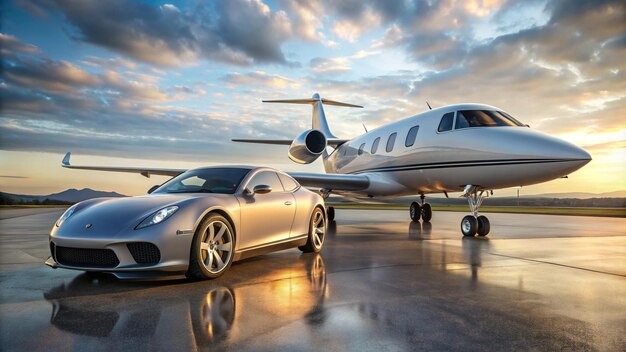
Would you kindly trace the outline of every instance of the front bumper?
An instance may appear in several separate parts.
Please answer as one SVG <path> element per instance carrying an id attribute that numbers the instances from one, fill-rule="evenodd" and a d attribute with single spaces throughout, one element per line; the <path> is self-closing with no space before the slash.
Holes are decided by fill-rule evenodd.
<path id="1" fill-rule="evenodd" d="M 139 230 L 130 230 L 111 236 L 96 233 L 87 235 L 66 234 L 54 228 L 50 235 L 51 257 L 44 263 L 50 267 L 86 271 L 111 273 L 120 278 L 148 277 L 171 274 L 178 274 L 186 272 L 188 267 L 191 242 L 193 237 L 193 232 L 179 232 L 173 222 L 164 226 L 156 226 Z M 74 250 L 111 250 L 117 258 L 116 264 L 101 266 L 97 262 L 81 264 L 70 262 L 55 255 L 59 247 Z M 142 263 L 136 260 L 128 246 L 131 243 L 147 243 L 155 245 L 160 253 L 158 262 Z"/>

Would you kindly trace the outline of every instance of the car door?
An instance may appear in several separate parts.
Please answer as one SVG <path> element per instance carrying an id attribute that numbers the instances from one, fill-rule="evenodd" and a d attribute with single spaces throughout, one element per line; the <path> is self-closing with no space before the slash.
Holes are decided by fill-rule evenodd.
<path id="1" fill-rule="evenodd" d="M 238 240 L 240 249 L 245 249 L 253 247 L 261 246 L 288 239 L 293 221 L 296 206 L 294 198 L 291 192 L 284 191 L 283 187 L 276 173 L 272 171 L 259 171 L 248 183 L 245 188 L 251 191 L 258 185 L 266 185 L 271 187 L 271 192 L 264 194 L 255 194 L 249 195 L 244 193 L 238 197 L 241 208 L 241 215 L 240 236 Z"/>

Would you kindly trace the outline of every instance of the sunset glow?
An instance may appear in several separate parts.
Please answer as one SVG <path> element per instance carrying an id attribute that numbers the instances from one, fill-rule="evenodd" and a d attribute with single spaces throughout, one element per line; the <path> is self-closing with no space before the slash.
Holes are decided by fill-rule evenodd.
<path id="1" fill-rule="evenodd" d="M 65 170 L 59 166 L 64 153 L 71 150 L 77 163 L 90 164 L 183 168 L 227 163 L 266 165 L 289 171 L 322 172 L 321 162 L 303 166 L 290 162 L 284 146 L 255 146 L 231 143 L 230 138 L 292 138 L 310 126 L 310 110 L 301 106 L 277 106 L 261 104 L 261 99 L 306 98 L 317 92 L 324 97 L 366 106 L 358 110 L 329 107 L 325 110 L 333 133 L 344 139 L 363 133 L 362 123 L 369 129 L 427 110 L 426 100 L 434 107 L 465 102 L 477 102 L 497 106 L 536 129 L 575 143 L 589 151 L 594 161 L 568 178 L 526 188 L 521 193 L 589 192 L 600 193 L 626 189 L 626 5 L 619 1 L 435 1 L 431 2 L 377 1 L 340 2 L 317 0 L 224 0 L 208 2 L 184 2 L 68 0 L 41 1 L 11 0 L 2 3 L 3 23 L 0 39 L 4 70 L 0 83 L 0 138 L 1 192 L 45 194 L 72 188 L 89 188 L 138 195 L 165 178 L 147 179 L 137 175 Z M 516 194 L 513 189 L 498 191 L 496 195 Z"/>

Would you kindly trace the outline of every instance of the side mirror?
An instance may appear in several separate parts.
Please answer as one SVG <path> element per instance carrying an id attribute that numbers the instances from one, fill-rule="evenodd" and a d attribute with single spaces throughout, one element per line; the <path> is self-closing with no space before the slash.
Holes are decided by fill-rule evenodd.
<path id="1" fill-rule="evenodd" d="M 161 186 L 159 185 L 155 185 L 151 187 L 147 192 L 147 194 L 151 194 L 152 193 Z"/>
<path id="2" fill-rule="evenodd" d="M 266 185 L 256 185 L 253 190 L 253 194 L 266 194 L 271 192 L 272 190 L 272 188 L 270 186 Z"/>

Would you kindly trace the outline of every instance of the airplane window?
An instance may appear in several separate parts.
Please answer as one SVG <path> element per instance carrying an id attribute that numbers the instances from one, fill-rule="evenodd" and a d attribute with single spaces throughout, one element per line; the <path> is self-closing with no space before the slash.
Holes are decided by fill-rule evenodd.
<path id="1" fill-rule="evenodd" d="M 256 174 L 248 183 L 247 188 L 252 191 L 256 185 L 267 185 L 271 187 L 273 192 L 280 192 L 284 191 L 283 187 L 278 177 L 275 172 L 271 171 L 263 171 Z"/>
<path id="2" fill-rule="evenodd" d="M 371 154 L 375 154 L 377 151 L 380 140 L 380 137 L 377 137 L 374 141 L 372 145 L 371 152 Z"/>
<path id="3" fill-rule="evenodd" d="M 388 142 L 387 140 L 386 150 L 387 152 L 391 152 L 393 149 L 395 142 L 395 140 L 397 135 L 396 131 L 389 136 Z"/>
<path id="4" fill-rule="evenodd" d="M 298 188 L 299 185 L 294 179 L 287 175 L 281 173 L 277 173 L 283 186 L 285 190 L 290 192 L 293 191 Z"/>
<path id="5" fill-rule="evenodd" d="M 457 119 L 455 129 L 471 127 L 486 127 L 509 126 L 521 126 L 504 115 L 496 111 L 480 110 L 464 110 L 457 112 Z"/>
<path id="6" fill-rule="evenodd" d="M 405 141 L 405 145 L 406 147 L 410 147 L 414 145 L 419 128 L 419 126 L 415 126 L 411 128 L 408 133 Z"/>
<path id="7" fill-rule="evenodd" d="M 365 143 L 364 143 L 362 144 L 361 144 L 358 150 L 358 155 L 362 155 L 365 147 Z"/>
<path id="8" fill-rule="evenodd" d="M 453 125 L 454 112 L 452 112 L 444 114 L 439 125 L 438 130 L 439 132 L 443 132 L 448 131 L 452 129 Z"/>

